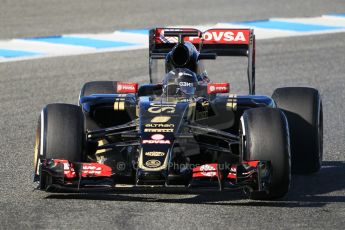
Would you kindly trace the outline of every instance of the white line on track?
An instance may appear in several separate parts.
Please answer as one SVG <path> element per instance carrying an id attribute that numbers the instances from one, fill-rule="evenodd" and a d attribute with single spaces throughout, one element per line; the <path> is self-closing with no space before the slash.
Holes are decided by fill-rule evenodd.
<path id="1" fill-rule="evenodd" d="M 0 40 L 0 63 L 51 57 L 76 55 L 97 53 L 121 51 L 141 49 L 148 48 L 148 35 L 139 30 L 128 30 L 126 31 L 116 31 L 112 33 L 88 34 L 73 34 L 54 37 L 25 39 Z M 228 23 L 222 23 L 194 26 L 196 25 L 170 26 L 173 27 L 180 27 L 196 28 L 202 31 L 212 28 L 253 28 L 257 39 L 267 39 L 285 37 L 305 36 L 332 33 L 345 32 L 345 17 L 341 15 L 324 15 L 320 17 L 300 18 L 274 18 L 267 20 L 250 22 Z"/>

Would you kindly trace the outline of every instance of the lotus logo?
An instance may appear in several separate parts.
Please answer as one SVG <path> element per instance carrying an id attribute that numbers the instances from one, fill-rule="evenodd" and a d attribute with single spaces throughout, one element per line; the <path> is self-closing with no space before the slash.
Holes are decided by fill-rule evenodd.
<path id="1" fill-rule="evenodd" d="M 156 168 L 160 166 L 161 166 L 161 161 L 154 159 L 152 160 L 150 160 L 146 161 L 145 165 L 150 168 Z"/>

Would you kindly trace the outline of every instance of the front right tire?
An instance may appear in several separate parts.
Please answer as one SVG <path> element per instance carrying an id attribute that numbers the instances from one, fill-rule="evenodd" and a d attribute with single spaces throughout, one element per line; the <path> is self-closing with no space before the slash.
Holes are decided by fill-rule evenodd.
<path id="1" fill-rule="evenodd" d="M 291 179 L 290 158 L 290 145 L 288 124 L 285 115 L 279 109 L 262 107 L 264 108 L 256 108 L 245 111 L 241 119 L 240 135 L 241 139 L 241 156 L 244 161 L 257 160 L 270 161 L 271 165 L 271 179 L 268 191 L 248 191 L 249 197 L 250 199 L 259 200 L 267 200 L 281 198 L 288 192 Z"/>

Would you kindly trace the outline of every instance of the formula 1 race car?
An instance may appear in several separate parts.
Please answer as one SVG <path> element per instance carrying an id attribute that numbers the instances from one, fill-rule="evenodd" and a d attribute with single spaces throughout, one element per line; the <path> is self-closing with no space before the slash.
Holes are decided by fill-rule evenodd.
<path id="1" fill-rule="evenodd" d="M 320 170 L 323 148 L 323 119 L 321 98 L 317 89 L 302 87 L 289 87 L 276 89 L 272 97 L 255 95 L 255 37 L 252 29 L 211 29 L 204 32 L 195 29 L 157 28 L 149 31 L 150 84 L 139 85 L 132 82 L 106 81 L 96 81 L 85 83 L 80 92 L 79 105 L 63 104 L 49 104 L 43 108 L 39 119 L 36 137 L 34 167 L 34 179 L 39 189 L 51 192 L 64 191 L 86 191 L 101 187 L 110 188 L 125 184 L 135 186 L 161 186 L 214 187 L 220 190 L 235 189 L 243 189 L 251 199 L 274 199 L 283 197 L 288 191 L 291 179 L 291 173 L 312 173 Z M 228 82 L 212 82 L 199 65 L 203 59 L 216 59 L 217 56 L 244 56 L 248 58 L 248 73 L 249 95 L 229 94 L 230 87 Z M 164 59 L 166 75 L 156 80 L 153 76 L 153 63 L 158 59 Z"/>

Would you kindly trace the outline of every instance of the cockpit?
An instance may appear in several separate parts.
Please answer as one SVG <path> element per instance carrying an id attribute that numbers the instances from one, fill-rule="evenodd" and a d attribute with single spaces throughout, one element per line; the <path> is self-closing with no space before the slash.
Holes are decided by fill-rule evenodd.
<path id="1" fill-rule="evenodd" d="M 163 96 L 177 98 L 185 98 L 185 99 L 194 97 L 196 92 L 196 89 L 198 84 L 198 80 L 196 74 L 190 70 L 186 68 L 176 68 L 167 73 L 163 80 Z"/>

